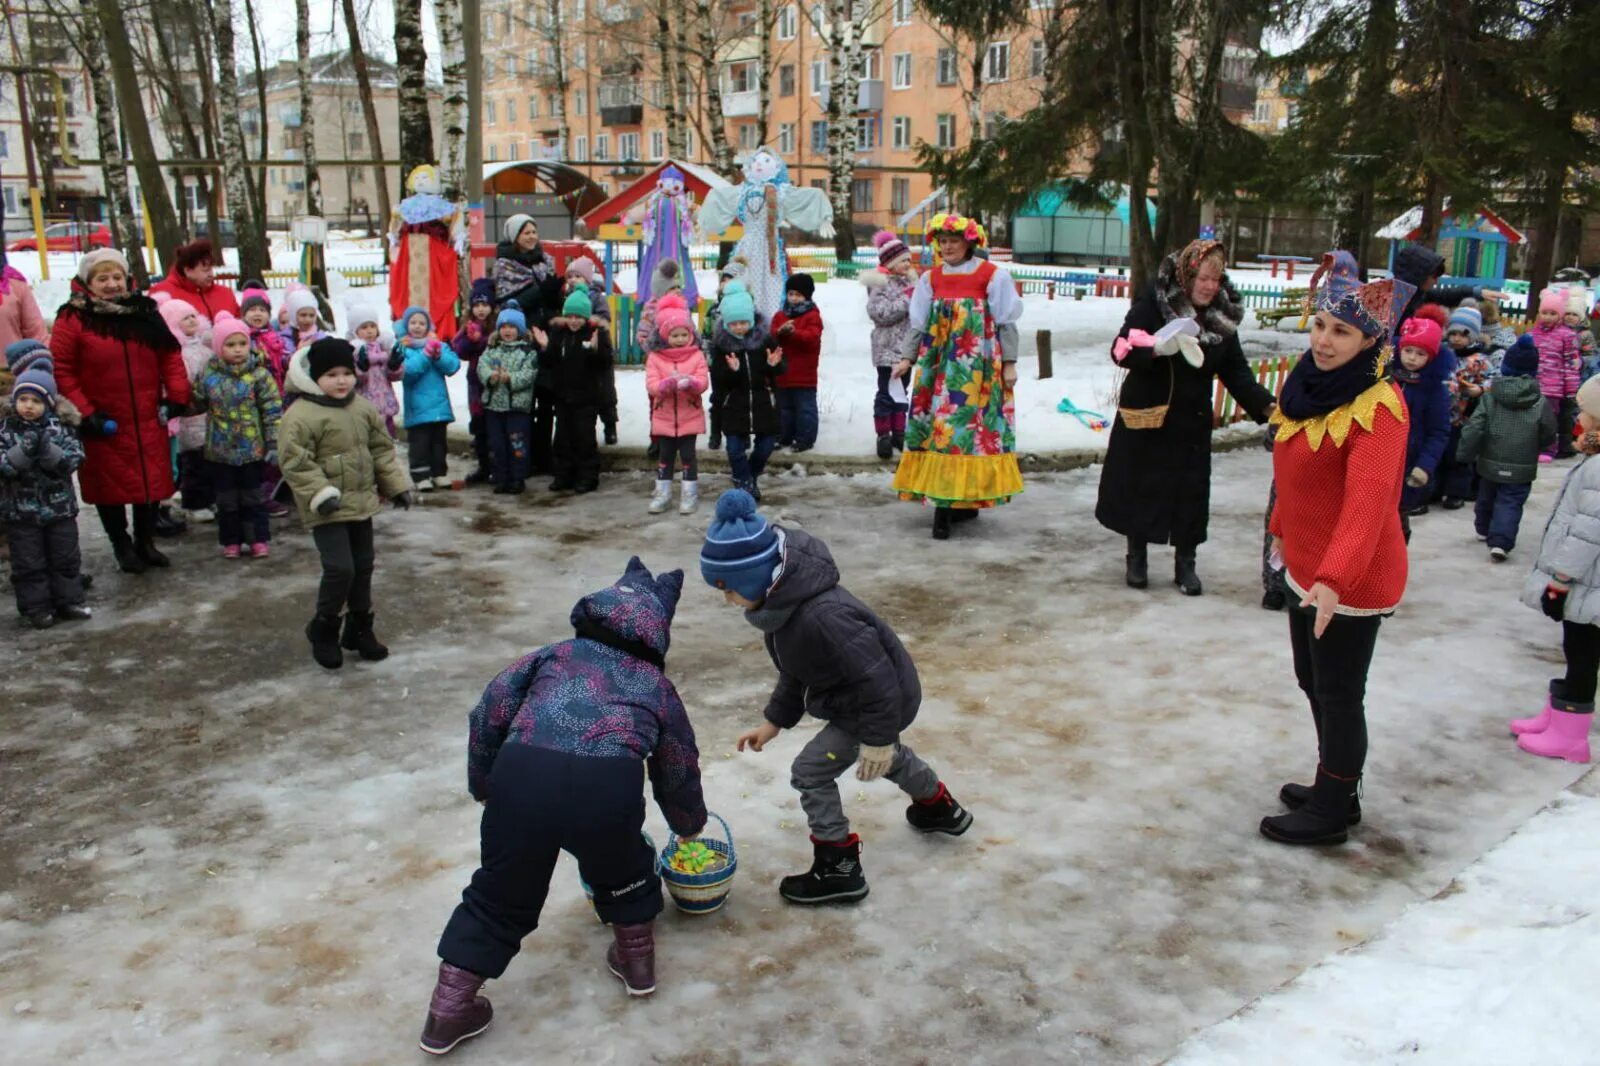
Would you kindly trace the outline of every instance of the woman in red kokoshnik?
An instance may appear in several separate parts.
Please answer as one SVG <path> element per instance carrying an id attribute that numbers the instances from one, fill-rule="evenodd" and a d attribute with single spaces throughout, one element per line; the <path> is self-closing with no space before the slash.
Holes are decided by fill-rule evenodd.
<path id="1" fill-rule="evenodd" d="M 1285 784 L 1279 797 L 1291 813 L 1264 818 L 1260 831 L 1271 840 L 1289 844 L 1334 844 L 1346 841 L 1348 827 L 1360 822 L 1359 788 L 1367 747 L 1364 701 L 1366 681 L 1382 618 L 1396 609 L 1407 580 L 1407 552 L 1399 516 L 1409 418 L 1400 388 L 1389 378 L 1392 330 L 1414 287 L 1392 278 L 1360 285 L 1357 264 L 1349 252 L 1328 252 L 1310 284 L 1316 309 L 1309 350 L 1290 373 L 1271 421 L 1275 428 L 1274 471 L 1278 497 L 1270 521 L 1275 559 L 1282 558 L 1288 590 L 1299 604 L 1290 610 L 1290 636 L 1297 681 L 1309 700 L 1320 751 L 1314 785 Z"/>

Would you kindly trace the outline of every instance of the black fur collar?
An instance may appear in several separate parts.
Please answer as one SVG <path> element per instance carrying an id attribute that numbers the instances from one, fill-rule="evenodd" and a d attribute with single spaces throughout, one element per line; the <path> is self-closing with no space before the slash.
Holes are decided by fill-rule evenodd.
<path id="1" fill-rule="evenodd" d="M 1218 294 L 1199 320 L 1202 330 L 1199 342 L 1203 345 L 1213 345 L 1236 333 L 1245 313 L 1238 294 L 1225 273 Z M 1185 290 L 1176 277 L 1178 257 L 1176 253 L 1167 256 L 1160 265 L 1154 290 L 1155 299 L 1166 323 L 1181 318 L 1196 318 L 1196 312 Z"/>

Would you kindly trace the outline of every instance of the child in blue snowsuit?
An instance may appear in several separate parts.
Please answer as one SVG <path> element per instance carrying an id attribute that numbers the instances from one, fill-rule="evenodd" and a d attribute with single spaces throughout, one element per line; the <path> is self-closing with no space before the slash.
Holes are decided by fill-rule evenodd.
<path id="1" fill-rule="evenodd" d="M 451 488 L 447 470 L 446 434 L 454 416 L 446 379 L 460 370 L 461 361 L 449 345 L 442 342 L 433 334 L 433 323 L 427 311 L 420 307 L 408 307 L 397 325 L 398 342 L 390 363 L 403 365 L 404 400 L 403 408 L 411 477 L 419 491 Z"/>
<path id="2" fill-rule="evenodd" d="M 1406 477 L 1401 503 L 1402 513 L 1412 517 L 1426 514 L 1432 485 L 1450 438 L 1453 401 L 1447 384 L 1454 361 L 1439 358 L 1441 332 L 1437 323 L 1428 318 L 1411 318 L 1404 324 L 1399 339 L 1399 365 L 1394 373 L 1403 390 L 1409 417 L 1409 436 L 1406 460 Z"/>
<path id="3" fill-rule="evenodd" d="M 492 681 L 469 717 L 468 788 L 485 807 L 481 825 L 481 864 L 439 940 L 440 972 L 421 1042 L 423 1049 L 439 1055 L 487 1028 L 493 1010 L 477 992 L 485 980 L 500 977 L 528 934 L 536 928 L 558 857 L 563 849 L 574 856 L 601 920 L 612 925 L 615 942 L 607 952 L 608 969 L 637 997 L 655 990 L 652 922 L 663 906 L 655 854 L 642 836 L 645 806 L 642 791 L 647 766 L 656 802 L 672 831 L 685 838 L 699 834 L 706 820 L 695 737 L 685 709 L 664 668 L 673 615 L 682 589 L 682 570 L 653 577 L 636 556 L 616 584 L 581 599 L 570 614 L 575 638 L 546 646 L 515 662 Z"/>

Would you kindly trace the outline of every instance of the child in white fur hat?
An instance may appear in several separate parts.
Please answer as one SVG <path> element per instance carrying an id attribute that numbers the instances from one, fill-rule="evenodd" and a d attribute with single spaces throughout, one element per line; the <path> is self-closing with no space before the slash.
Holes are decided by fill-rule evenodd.
<path id="1" fill-rule="evenodd" d="M 392 383 L 399 379 L 400 367 L 393 367 L 391 359 L 395 338 L 385 316 L 377 306 L 358 302 L 349 306 L 347 338 L 355 348 L 360 394 L 373 404 L 383 418 L 390 438 L 396 438 L 395 419 L 401 409 Z"/>

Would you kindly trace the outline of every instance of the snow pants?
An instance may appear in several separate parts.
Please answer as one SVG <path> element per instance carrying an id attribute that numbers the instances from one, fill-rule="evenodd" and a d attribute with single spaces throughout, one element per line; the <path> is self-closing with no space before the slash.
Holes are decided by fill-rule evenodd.
<path id="1" fill-rule="evenodd" d="M 19 614 L 26 616 L 84 604 L 85 597 L 80 570 L 81 560 L 76 516 L 39 524 L 31 522 L 8 522 L 6 528 L 11 564 L 11 580 Z"/>
<path id="2" fill-rule="evenodd" d="M 1315 610 L 1299 606 L 1291 596 L 1289 626 L 1297 683 L 1308 698 L 1318 738 L 1320 763 L 1325 770 L 1343 779 L 1361 776 L 1367 750 L 1367 731 L 1364 706 L 1366 681 L 1382 617 L 1336 615 L 1320 638 L 1314 638 Z"/>
<path id="3" fill-rule="evenodd" d="M 271 542 L 270 527 L 262 493 L 264 463 L 258 461 L 237 466 L 205 461 L 205 473 L 212 487 L 219 544 L 226 546 Z"/>
<path id="4" fill-rule="evenodd" d="M 1480 484 L 1475 505 L 1475 532 L 1485 538 L 1489 548 L 1501 548 L 1508 552 L 1514 549 L 1525 505 L 1532 488 L 1532 484 L 1501 484 L 1484 479 Z"/>
<path id="5" fill-rule="evenodd" d="M 848 840 L 851 832 L 836 782 L 857 760 L 862 743 L 847 730 L 831 721 L 804 748 L 791 766 L 791 784 L 800 794 L 801 804 L 809 823 L 811 834 L 817 841 L 840 842 Z M 886 776 L 914 800 L 927 800 L 936 795 L 939 787 L 939 775 L 907 746 L 897 745 L 895 755 Z"/>
<path id="6" fill-rule="evenodd" d="M 726 452 L 734 485 L 747 491 L 760 501 L 759 478 L 764 472 L 771 455 L 777 446 L 777 437 L 771 435 L 743 436 L 730 434 L 725 437 Z"/>
<path id="7" fill-rule="evenodd" d="M 644 841 L 643 762 L 629 758 L 588 758 L 509 742 L 499 751 L 490 775 L 489 793 L 480 824 L 481 862 L 440 938 L 438 957 L 486 978 L 499 978 L 538 923 L 559 855 L 564 850 L 576 858 L 580 875 L 593 891 L 596 913 L 608 925 L 651 922 L 664 906 L 654 850 Z"/>
<path id="8" fill-rule="evenodd" d="M 552 453 L 553 487 L 571 488 L 582 486 L 592 487 L 599 482 L 600 458 L 595 429 L 599 410 L 596 406 L 564 404 L 557 405 L 555 413 L 555 432 Z"/>
<path id="9" fill-rule="evenodd" d="M 526 480 L 530 473 L 530 452 L 532 429 L 532 415 L 525 411 L 485 411 L 481 417 L 485 424 L 492 475 L 496 484 L 500 486 Z"/>
<path id="10" fill-rule="evenodd" d="M 407 426 L 407 442 L 410 473 L 413 481 L 418 483 L 433 477 L 447 476 L 447 440 L 448 422 L 440 421 Z"/>

